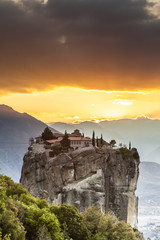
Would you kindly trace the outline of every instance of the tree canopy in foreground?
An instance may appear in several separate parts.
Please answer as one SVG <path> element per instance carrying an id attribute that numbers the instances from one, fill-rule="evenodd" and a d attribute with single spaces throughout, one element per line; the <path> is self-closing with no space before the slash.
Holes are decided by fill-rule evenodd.
<path id="1" fill-rule="evenodd" d="M 134 232 L 131 226 L 122 221 L 118 221 L 116 217 L 101 213 L 99 208 L 94 206 L 88 208 L 85 212 L 80 214 L 74 206 L 63 204 L 60 206 L 50 206 L 46 200 L 41 200 L 30 195 L 28 191 L 23 188 L 22 185 L 15 183 L 8 177 L 0 175 L 0 240 L 72 240 L 139 240 L 138 232 Z"/>

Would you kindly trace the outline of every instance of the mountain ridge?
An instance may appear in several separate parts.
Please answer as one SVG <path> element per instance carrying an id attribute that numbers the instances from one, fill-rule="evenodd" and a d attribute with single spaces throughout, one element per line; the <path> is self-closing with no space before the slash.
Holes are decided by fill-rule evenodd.
<path id="1" fill-rule="evenodd" d="M 156 153 L 154 154 L 155 149 L 160 148 L 160 131 L 157 130 L 160 129 L 160 119 L 139 118 L 141 119 L 122 119 L 107 121 L 109 120 L 98 122 L 100 123 L 95 123 L 93 128 L 93 122 L 89 121 L 82 122 L 78 124 L 69 123 L 62 122 L 50 123 L 49 126 L 54 127 L 58 130 L 64 132 L 65 129 L 69 132 L 76 128 L 80 130 L 90 137 L 91 137 L 94 129 L 95 135 L 99 137 L 103 135 L 104 140 L 109 141 L 113 139 L 117 140 L 117 144 L 122 143 L 128 145 L 131 140 L 132 145 L 137 148 L 140 154 L 142 161 L 155 161 L 154 158 Z M 156 162 L 160 162 L 160 158 L 156 157 Z M 152 158 L 150 160 L 150 155 L 153 151 Z"/>
<path id="2" fill-rule="evenodd" d="M 35 137 L 39 135 L 40 135 L 47 125 L 39 120 L 26 113 L 20 113 L 16 111 L 12 108 L 6 105 L 0 105 L 0 159 L 0 163 L 1 173 L 3 173 L 9 176 L 14 180 L 17 181 L 19 180 L 22 164 L 22 159 L 24 155 L 27 150 L 29 144 L 29 140 L 31 137 Z M 50 129 L 54 132 L 59 132 L 52 128 Z"/>

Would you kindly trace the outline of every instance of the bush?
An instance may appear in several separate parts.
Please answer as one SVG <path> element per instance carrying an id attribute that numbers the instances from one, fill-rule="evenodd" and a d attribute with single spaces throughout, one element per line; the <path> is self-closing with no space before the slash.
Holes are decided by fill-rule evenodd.
<path id="1" fill-rule="evenodd" d="M 122 147 L 118 150 L 120 150 L 120 152 L 122 155 L 124 159 L 129 159 L 129 158 L 133 159 L 132 152 L 125 147 Z"/>
<path id="2" fill-rule="evenodd" d="M 86 226 L 85 225 L 83 216 L 82 216 L 74 206 L 65 204 L 62 204 L 60 207 L 56 206 L 51 207 L 51 212 L 55 214 L 57 217 L 60 223 L 61 228 L 65 233 L 65 235 L 75 240 L 88 240 L 89 238 L 89 232 Z"/>
<path id="3" fill-rule="evenodd" d="M 40 239 L 44 232 L 48 236 L 53 240 L 61 240 L 59 223 L 57 217 L 52 213 L 51 213 L 49 205 L 46 200 L 41 200 L 37 198 L 32 197 L 28 192 L 28 191 L 23 188 L 22 185 L 14 183 L 10 178 L 0 175 L 0 235 L 0 240 L 29 240 L 33 240 Z M 47 240 L 50 238 L 45 238 Z"/>
<path id="4" fill-rule="evenodd" d="M 118 221 L 118 219 L 114 216 L 112 216 L 108 214 L 104 214 L 100 212 L 100 208 L 97 206 L 93 206 L 91 207 L 90 207 L 83 213 L 84 219 L 86 226 L 90 232 L 91 238 L 91 240 L 138 240 L 138 239 L 131 226 L 122 221 Z"/>
<path id="5" fill-rule="evenodd" d="M 62 146 L 60 144 L 58 145 L 53 146 L 52 145 L 51 150 L 55 151 L 59 150 L 57 151 L 61 151 L 62 150 Z"/>

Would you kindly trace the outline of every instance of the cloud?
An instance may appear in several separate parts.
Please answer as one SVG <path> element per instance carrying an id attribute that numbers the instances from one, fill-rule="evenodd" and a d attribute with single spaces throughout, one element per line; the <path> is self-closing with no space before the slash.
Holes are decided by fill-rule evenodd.
<path id="1" fill-rule="evenodd" d="M 124 106 L 128 106 L 133 105 L 133 102 L 137 100 L 120 99 L 114 99 L 114 101 L 110 101 L 114 104 L 116 104 Z"/>
<path id="2" fill-rule="evenodd" d="M 159 64 L 160 60 L 160 46 L 159 42 L 160 38 L 160 21 L 157 16 L 152 13 L 156 6 L 144 0 L 60 0 L 50 0 L 46 1 L 34 0 L 21 0 L 17 2 L 9 0 L 0 0 L 0 46 L 1 50 L 0 57 L 0 77 L 1 91 L 6 92 L 26 92 L 34 90 L 43 90 L 50 89 L 57 86 L 69 86 L 80 87 L 89 89 L 122 90 L 151 89 L 160 88 L 160 84 L 159 80 L 160 72 Z"/>

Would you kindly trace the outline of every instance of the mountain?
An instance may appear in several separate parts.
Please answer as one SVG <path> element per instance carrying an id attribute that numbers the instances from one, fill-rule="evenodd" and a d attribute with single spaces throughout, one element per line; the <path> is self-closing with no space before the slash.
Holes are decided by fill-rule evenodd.
<path id="1" fill-rule="evenodd" d="M 22 159 L 24 155 L 27 150 L 30 138 L 33 137 L 40 135 L 44 129 L 47 125 L 44 123 L 31 116 L 26 113 L 20 113 L 16 111 L 14 111 L 11 107 L 4 105 L 0 105 L 0 165 L 1 173 L 3 173 L 9 176 L 14 180 L 17 181 L 19 180 L 22 164 Z M 52 129 L 53 132 L 58 132 L 54 129 Z"/>
<path id="2" fill-rule="evenodd" d="M 68 133 L 69 133 L 73 132 L 76 128 L 80 130 L 86 136 L 92 137 L 93 131 L 94 129 L 95 133 L 95 137 L 96 136 L 100 137 L 102 133 L 103 134 L 103 138 L 107 141 L 109 141 L 113 139 L 119 139 L 124 141 L 125 139 L 118 133 L 113 130 L 115 129 L 109 129 L 106 131 L 104 127 L 97 123 L 95 123 L 90 121 L 86 121 L 78 124 L 68 124 L 63 122 L 49 123 L 48 125 L 51 127 L 55 128 L 59 131 L 61 132 L 65 132 L 66 129 Z"/>
<path id="3" fill-rule="evenodd" d="M 140 118 L 136 119 L 124 119 L 108 121 L 102 121 L 99 123 L 95 123 L 88 121 L 77 124 L 55 123 L 48 124 L 52 127 L 62 132 L 66 131 L 70 132 L 77 127 L 79 129 L 87 135 L 91 137 L 93 130 L 95 130 L 95 134 L 99 136 L 103 133 L 104 140 L 109 141 L 112 139 L 116 140 L 118 144 L 123 143 L 128 146 L 129 141 L 131 141 L 133 147 L 136 147 L 140 153 L 141 161 L 151 161 L 155 162 L 160 163 L 160 158 L 156 150 L 158 147 L 160 152 L 160 120 L 154 120 L 147 118 Z"/>

